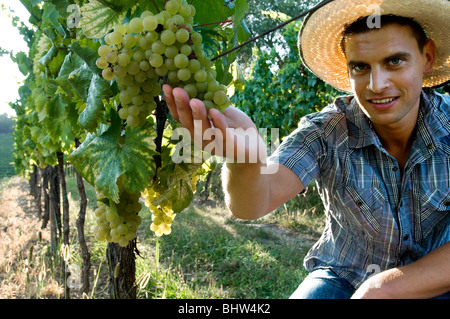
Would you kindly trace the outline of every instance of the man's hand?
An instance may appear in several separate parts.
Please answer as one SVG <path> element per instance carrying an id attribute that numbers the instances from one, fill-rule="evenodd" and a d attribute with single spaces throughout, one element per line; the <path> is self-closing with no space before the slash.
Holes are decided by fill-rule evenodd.
<path id="1" fill-rule="evenodd" d="M 362 284 L 352 297 L 353 298 L 392 299 L 426 299 L 438 296 L 450 291 L 450 243 L 446 243 L 432 251 L 420 259 L 408 265 L 398 268 L 393 268 L 372 276 Z"/>
<path id="2" fill-rule="evenodd" d="M 188 130 L 196 146 L 209 153 L 220 156 L 243 163 L 243 162 L 262 163 L 266 160 L 267 154 L 264 142 L 258 133 L 255 125 L 251 119 L 244 113 L 236 108 L 231 106 L 225 110 L 223 114 L 215 109 L 211 109 L 208 113 L 203 102 L 197 99 L 190 99 L 186 91 L 180 88 L 173 88 L 167 84 L 163 86 L 164 97 L 166 101 L 170 112 L 175 120 Z"/>

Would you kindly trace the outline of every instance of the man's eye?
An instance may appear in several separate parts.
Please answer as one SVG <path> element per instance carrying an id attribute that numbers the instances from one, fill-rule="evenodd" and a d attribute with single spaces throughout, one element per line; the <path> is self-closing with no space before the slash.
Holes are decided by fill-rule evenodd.
<path id="1" fill-rule="evenodd" d="M 357 72 L 360 72 L 365 70 L 366 66 L 367 65 L 361 64 L 357 64 L 353 66 L 353 70 Z"/>
<path id="2" fill-rule="evenodd" d="M 389 63 L 392 66 L 396 66 L 400 64 L 403 60 L 404 59 L 398 58 L 394 58 L 390 60 Z"/>

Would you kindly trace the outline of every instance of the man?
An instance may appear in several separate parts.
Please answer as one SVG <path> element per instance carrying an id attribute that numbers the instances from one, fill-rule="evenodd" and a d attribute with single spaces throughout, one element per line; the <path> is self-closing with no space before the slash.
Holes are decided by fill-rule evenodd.
<path id="1" fill-rule="evenodd" d="M 305 267 L 310 273 L 290 298 L 419 298 L 450 297 L 450 97 L 426 88 L 442 84 L 450 80 L 450 60 L 448 27 L 450 2 L 443 0 L 428 1 L 383 0 L 363 1 L 335 0 L 308 16 L 299 35 L 299 45 L 304 64 L 326 82 L 353 95 L 339 98 L 323 111 L 304 117 L 297 128 L 270 158 L 261 155 L 257 163 L 227 163 L 223 172 L 223 181 L 227 205 L 237 218 L 256 219 L 270 212 L 302 191 L 314 178 L 326 209 L 326 225 L 324 233 L 305 258 Z M 247 134 L 257 134 L 255 125 L 245 114 L 232 107 L 222 113 L 211 109 L 208 117 L 202 101 L 189 100 L 185 91 L 164 86 L 165 97 L 172 115 L 194 135 L 194 122 L 201 123 L 204 129 L 211 127 L 210 119 L 216 131 L 225 132 L 216 136 L 217 150 L 234 149 L 233 154 L 260 152 L 262 143 L 245 144 L 245 137 L 228 128 L 245 128 Z M 261 174 L 266 165 L 273 174 Z M 197 146 L 203 142 L 197 139 Z"/>

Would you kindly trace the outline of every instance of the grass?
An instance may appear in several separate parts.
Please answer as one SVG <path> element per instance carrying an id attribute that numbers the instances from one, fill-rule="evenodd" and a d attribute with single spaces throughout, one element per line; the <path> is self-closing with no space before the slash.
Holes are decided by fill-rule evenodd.
<path id="1" fill-rule="evenodd" d="M 261 298 L 279 299 L 288 298 L 306 275 L 303 265 L 303 258 L 319 233 L 323 223 L 321 216 L 303 212 L 293 213 L 288 209 L 296 203 L 290 203 L 260 221 L 247 222 L 231 218 L 227 210 L 219 202 L 209 201 L 205 203 L 195 201 L 191 206 L 175 218 L 172 234 L 157 239 L 149 229 L 150 223 L 150 213 L 146 207 L 140 213 L 144 220 L 139 230 L 137 247 L 139 251 L 136 261 L 136 272 L 138 292 L 138 298 L 199 299 L 212 298 L 246 299 Z M 31 235 L 22 236 L 23 247 L 7 247 L 16 257 L 14 262 L 1 261 L 0 268 L 8 276 L 0 276 L 0 295 L 15 298 L 63 298 L 62 283 L 64 279 L 59 266 L 50 256 L 47 230 L 43 230 L 40 240 L 31 240 Z M 91 292 L 85 297 L 99 299 L 109 298 L 108 289 L 108 274 L 107 263 L 105 259 L 106 243 L 95 241 L 93 233 L 94 224 L 95 192 L 92 186 L 86 183 L 86 188 L 89 200 L 85 230 L 91 255 Z M 67 181 L 72 222 L 71 235 L 70 264 L 82 266 L 75 224 L 79 208 L 75 177 L 69 177 Z M 3 192 L 27 186 L 27 182 L 20 183 L 5 179 L 3 183 L 9 187 L 2 187 Z M 23 212 L 16 220 L 16 227 L 23 227 L 23 218 L 31 218 L 30 213 Z M 76 289 L 72 289 L 72 298 L 80 298 L 84 297 Z M 37 229 L 37 224 L 26 230 L 30 232 Z M 34 250 L 33 255 L 28 254 L 30 249 Z"/>

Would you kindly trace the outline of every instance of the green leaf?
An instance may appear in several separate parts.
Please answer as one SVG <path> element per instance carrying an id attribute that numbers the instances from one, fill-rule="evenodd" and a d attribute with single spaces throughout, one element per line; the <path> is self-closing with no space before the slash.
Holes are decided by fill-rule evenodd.
<path id="1" fill-rule="evenodd" d="M 99 121 L 103 115 L 104 107 L 103 99 L 111 96 L 112 94 L 109 83 L 98 75 L 96 74 L 92 74 L 91 82 L 88 89 L 88 93 L 86 103 L 86 107 L 80 115 L 79 120 L 80 126 L 84 128 L 90 132 L 93 132 L 97 127 Z"/>
<path id="2" fill-rule="evenodd" d="M 94 73 L 100 73 L 101 70 L 96 66 L 96 61 L 99 57 L 97 52 L 99 45 L 98 43 L 94 43 L 91 41 L 84 41 L 80 43 L 80 41 L 74 41 L 71 46 L 72 51 L 76 53 L 81 59 L 83 59 L 90 68 Z"/>
<path id="3" fill-rule="evenodd" d="M 93 74 L 91 70 L 86 63 L 82 63 L 79 67 L 70 73 L 67 79 L 70 84 L 81 98 L 85 103 L 88 97 L 89 89 Z"/>
<path id="4" fill-rule="evenodd" d="M 119 202 L 119 190 L 117 184 L 118 179 L 120 178 L 124 188 L 127 192 L 133 194 L 141 192 L 148 186 L 155 172 L 155 164 L 153 158 L 156 154 L 154 140 L 156 134 L 152 126 L 148 125 L 140 128 L 130 128 L 126 130 L 125 136 L 121 136 L 121 129 L 122 123 L 116 112 L 112 111 L 110 127 L 105 131 L 97 136 L 89 133 L 86 139 L 79 148 L 69 155 L 69 159 L 80 174 L 90 183 L 96 186 L 99 191 L 104 193 L 109 199 L 117 203 Z"/>
<path id="5" fill-rule="evenodd" d="M 159 205 L 167 201 L 171 201 L 174 213 L 178 213 L 180 212 L 190 205 L 193 199 L 193 191 L 191 185 L 191 178 L 200 167 L 201 169 L 201 164 L 176 164 L 172 163 L 162 168 L 158 173 L 161 183 L 164 187 L 164 191 L 161 192 L 159 197 L 152 203 L 155 205 Z"/>
<path id="6" fill-rule="evenodd" d="M 126 15 L 126 10 L 116 11 L 111 7 L 100 2 L 96 0 L 92 0 L 86 4 L 81 7 L 81 13 L 82 17 L 80 21 L 80 28 L 82 28 L 86 37 L 91 38 L 101 38 L 107 34 L 115 25 L 122 22 Z"/>
<path id="7" fill-rule="evenodd" d="M 201 25 L 211 23 L 221 22 L 232 16 L 234 12 L 234 9 L 231 9 L 226 6 L 224 0 L 210 0 L 206 1 L 202 0 L 203 1 L 195 1 L 194 5 L 196 9 L 196 14 L 194 18 L 195 22 Z"/>

